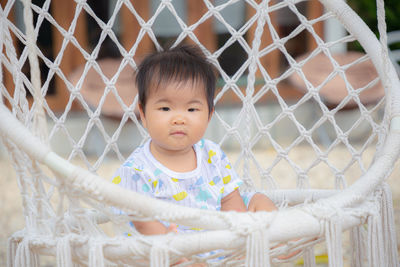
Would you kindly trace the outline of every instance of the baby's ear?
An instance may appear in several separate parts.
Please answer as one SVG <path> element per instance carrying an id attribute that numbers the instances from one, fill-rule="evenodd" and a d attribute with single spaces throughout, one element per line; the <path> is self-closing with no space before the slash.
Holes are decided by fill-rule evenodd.
<path id="1" fill-rule="evenodd" d="M 138 108 L 140 117 L 140 121 L 141 120 L 144 127 L 146 128 L 146 122 L 144 110 L 143 105 L 140 103 L 138 103 Z"/>
<path id="2" fill-rule="evenodd" d="M 211 111 L 209 113 L 209 121 L 210 121 L 214 113 L 214 109 L 215 111 L 214 106 Z"/>

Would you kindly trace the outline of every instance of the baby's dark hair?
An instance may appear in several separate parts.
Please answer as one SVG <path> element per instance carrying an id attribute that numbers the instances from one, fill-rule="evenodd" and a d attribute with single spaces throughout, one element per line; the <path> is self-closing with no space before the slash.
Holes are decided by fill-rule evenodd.
<path id="1" fill-rule="evenodd" d="M 190 82 L 203 84 L 208 104 L 209 111 L 210 115 L 214 107 L 214 98 L 216 82 L 216 78 L 213 65 L 209 62 L 202 52 L 198 47 L 190 45 L 181 45 L 176 47 L 149 55 L 139 64 L 136 76 L 136 83 L 138 90 L 139 98 L 139 102 L 144 110 L 149 93 L 150 87 L 157 89 L 160 88 L 161 83 L 167 83 L 172 81 L 181 82 Z"/>

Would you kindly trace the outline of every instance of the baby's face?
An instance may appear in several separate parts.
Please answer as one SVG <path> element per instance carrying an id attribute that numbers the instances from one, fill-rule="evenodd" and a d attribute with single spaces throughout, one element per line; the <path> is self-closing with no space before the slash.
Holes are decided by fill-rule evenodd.
<path id="1" fill-rule="evenodd" d="M 144 111 L 140 109 L 141 120 L 144 126 L 148 131 L 154 145 L 159 149 L 168 153 L 181 153 L 189 149 L 202 138 L 205 132 L 211 116 L 209 112 L 205 91 L 202 84 L 187 82 L 180 83 L 172 82 L 156 90 L 151 90 L 148 96 Z"/>

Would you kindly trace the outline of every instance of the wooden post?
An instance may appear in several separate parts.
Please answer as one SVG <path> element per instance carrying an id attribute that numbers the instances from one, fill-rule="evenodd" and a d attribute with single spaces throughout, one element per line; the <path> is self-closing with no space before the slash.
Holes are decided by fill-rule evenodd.
<path id="1" fill-rule="evenodd" d="M 308 2 L 307 3 L 307 15 L 308 19 L 313 19 L 317 18 L 323 14 L 324 8 L 322 4 L 317 0 L 312 0 Z M 324 26 L 323 22 L 319 22 L 315 24 L 312 26 L 319 37 L 323 38 L 324 30 Z M 308 38 L 307 41 L 307 51 L 311 51 L 317 48 L 317 44 L 314 39 L 314 38 Z"/>
<path id="2" fill-rule="evenodd" d="M 72 0 L 53 0 L 51 7 L 51 12 L 54 18 L 61 27 L 68 31 L 75 14 L 76 3 Z M 85 62 L 83 57 L 77 48 L 73 47 L 72 43 L 69 43 L 64 51 L 60 66 L 59 67 L 66 77 L 76 68 Z M 55 76 L 55 95 L 46 97 L 49 106 L 54 110 L 62 110 L 68 101 L 69 97 L 69 92 L 63 80 L 56 75 Z M 87 26 L 85 14 L 85 11 L 81 11 L 80 16 L 76 24 L 74 35 L 80 45 L 84 48 L 88 48 L 87 30 Z M 65 37 L 53 26 L 53 33 L 52 38 L 54 58 L 56 58 L 62 46 Z M 75 105 L 74 108 L 78 108 Z"/>
<path id="3" fill-rule="evenodd" d="M 197 37 L 200 42 L 211 52 L 215 52 L 217 45 L 217 38 L 216 33 L 213 28 L 213 19 L 209 18 L 198 26 L 193 32 Z M 187 1 L 187 11 L 188 25 L 191 25 L 197 22 L 206 12 L 208 10 L 203 1 Z M 194 43 L 189 37 L 188 41 Z"/>
<path id="4" fill-rule="evenodd" d="M 126 50 L 129 51 L 135 43 L 139 34 L 141 27 L 137 20 L 128 8 L 124 4 L 121 8 L 122 28 L 122 33 L 121 35 L 122 43 Z M 150 0 L 138 0 L 140 1 L 129 0 L 133 7 L 143 20 L 147 21 L 150 17 Z M 151 40 L 147 34 L 145 34 L 138 47 L 135 55 L 140 56 L 150 52 L 154 49 Z"/>

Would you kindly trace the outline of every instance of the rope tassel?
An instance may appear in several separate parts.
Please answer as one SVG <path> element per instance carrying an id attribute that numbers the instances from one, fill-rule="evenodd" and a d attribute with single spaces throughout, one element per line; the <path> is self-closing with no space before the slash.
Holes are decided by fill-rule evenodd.
<path id="1" fill-rule="evenodd" d="M 91 239 L 89 242 L 90 249 L 89 254 L 89 267 L 103 267 L 105 266 L 103 250 L 103 244 L 99 241 L 101 240 Z"/>
<path id="2" fill-rule="evenodd" d="M 250 234 L 247 238 L 246 262 L 246 266 L 252 266 L 256 267 L 259 266 L 270 267 L 269 248 L 269 240 L 265 229 L 260 229 L 259 231 L 255 231 Z"/>
<path id="3" fill-rule="evenodd" d="M 150 267 L 169 267 L 170 264 L 169 259 L 169 252 L 167 247 L 162 247 L 158 245 L 153 244 L 153 245 L 150 252 Z"/>
<path id="4" fill-rule="evenodd" d="M 15 266 L 15 262 L 17 246 L 17 241 L 12 237 L 10 237 L 7 242 L 7 267 L 13 267 Z"/>
<path id="5" fill-rule="evenodd" d="M 68 236 L 64 236 L 64 237 L 58 240 L 57 244 L 56 253 L 57 267 L 73 267 L 71 251 L 71 246 L 70 241 Z"/>
<path id="6" fill-rule="evenodd" d="M 382 195 L 380 206 L 381 215 L 383 227 L 384 247 L 384 253 L 388 261 L 388 266 L 398 266 L 399 264 L 398 260 L 397 241 L 395 228 L 395 224 L 393 208 L 392 195 L 389 185 L 385 183 L 383 186 L 383 190 Z"/>
<path id="7" fill-rule="evenodd" d="M 315 255 L 314 252 L 313 248 L 307 248 L 305 251 L 303 256 L 304 260 L 304 266 L 309 267 L 316 267 Z"/>
<path id="8" fill-rule="evenodd" d="M 368 252 L 369 266 L 373 267 L 374 266 L 387 266 L 385 262 L 384 247 L 384 243 L 383 239 L 382 232 L 381 218 L 378 212 L 377 213 L 368 217 Z"/>
<path id="9" fill-rule="evenodd" d="M 332 267 L 342 267 L 343 265 L 342 246 L 342 240 L 341 236 L 342 234 L 341 223 L 336 219 L 332 218 L 330 219 L 325 221 L 325 232 L 328 254 L 329 262 L 329 266 Z"/>
<path id="10" fill-rule="evenodd" d="M 358 267 L 362 267 L 364 262 L 365 256 L 365 247 L 366 249 L 365 242 L 365 231 L 363 227 L 364 226 L 358 226 L 351 229 L 351 240 L 352 256 L 352 260 L 351 258 L 352 263 L 351 266 Z"/>
<path id="11" fill-rule="evenodd" d="M 34 253 L 30 250 L 29 241 L 30 240 L 26 239 L 19 244 L 17 248 L 16 253 L 15 267 L 27 267 L 25 266 L 34 267 L 38 267 L 39 265 L 39 260 L 36 254 Z"/>

